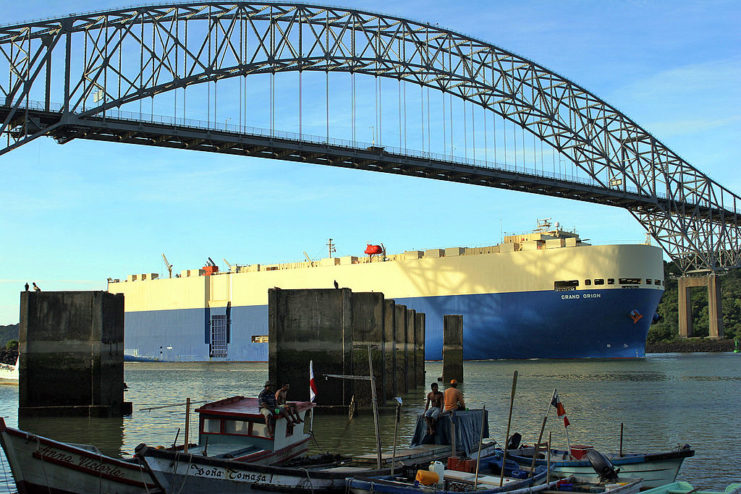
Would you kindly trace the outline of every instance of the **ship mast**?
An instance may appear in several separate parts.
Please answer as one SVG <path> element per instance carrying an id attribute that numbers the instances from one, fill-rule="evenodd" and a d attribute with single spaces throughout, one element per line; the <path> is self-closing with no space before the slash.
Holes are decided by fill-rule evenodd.
<path id="1" fill-rule="evenodd" d="M 329 258 L 332 258 L 332 254 L 336 252 L 336 244 L 333 243 L 333 239 L 331 238 L 330 237 L 327 244 L 329 253 Z"/>

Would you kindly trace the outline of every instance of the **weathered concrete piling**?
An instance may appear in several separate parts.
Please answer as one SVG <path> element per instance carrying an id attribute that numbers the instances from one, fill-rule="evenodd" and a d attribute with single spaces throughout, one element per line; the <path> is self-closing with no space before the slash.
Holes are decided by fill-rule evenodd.
<path id="1" fill-rule="evenodd" d="M 406 377 L 407 364 L 406 359 L 407 355 L 406 348 L 406 326 L 407 322 L 406 313 L 406 306 L 402 304 L 395 304 L 395 349 L 394 353 L 395 357 L 395 394 L 400 395 L 408 392 Z"/>
<path id="2" fill-rule="evenodd" d="M 290 400 L 309 400 L 309 360 L 313 361 L 317 389 L 317 403 L 323 405 L 348 405 L 352 396 L 353 386 L 351 381 L 334 379 L 327 381 L 317 374 L 330 374 L 345 375 L 352 374 L 352 352 L 353 342 L 351 289 L 338 289 L 290 290 L 270 289 L 268 294 L 269 304 L 269 380 L 276 385 L 287 383 L 291 384 Z"/>
<path id="3" fill-rule="evenodd" d="M 353 374 L 359 376 L 369 376 L 368 359 L 368 350 L 370 346 L 376 389 L 376 395 L 380 404 L 384 402 L 383 376 L 384 372 L 384 297 L 381 292 L 352 293 L 352 318 L 353 336 L 352 369 Z M 355 401 L 359 407 L 368 407 L 372 405 L 370 385 L 370 381 L 354 381 L 354 387 Z"/>
<path id="4" fill-rule="evenodd" d="M 124 296 L 98 291 L 94 292 L 22 292 L 20 307 L 20 349 L 19 416 L 84 416 L 111 417 L 131 413 L 131 404 L 124 402 L 123 359 L 124 335 Z"/>
<path id="5" fill-rule="evenodd" d="M 425 313 L 418 312 L 416 313 L 415 326 L 415 347 L 414 351 L 415 367 L 416 376 L 415 380 L 417 386 L 425 385 Z"/>
<path id="6" fill-rule="evenodd" d="M 455 379 L 459 382 L 463 382 L 463 315 L 444 315 L 444 322 L 443 347 L 443 379 L 445 383 L 449 382 L 451 379 Z"/>
<path id="7" fill-rule="evenodd" d="M 309 361 L 313 361 L 318 405 L 329 407 L 346 407 L 353 397 L 359 407 L 371 406 L 371 395 L 368 381 L 331 378 L 324 380 L 325 374 L 369 376 L 368 349 L 370 345 L 377 395 L 380 405 L 392 397 L 423 384 L 424 328 L 424 316 L 384 298 L 383 293 L 354 293 L 349 289 L 324 289 L 290 290 L 270 289 L 269 294 L 269 380 L 276 384 L 289 383 L 291 387 L 290 398 L 300 400 L 309 399 Z"/>

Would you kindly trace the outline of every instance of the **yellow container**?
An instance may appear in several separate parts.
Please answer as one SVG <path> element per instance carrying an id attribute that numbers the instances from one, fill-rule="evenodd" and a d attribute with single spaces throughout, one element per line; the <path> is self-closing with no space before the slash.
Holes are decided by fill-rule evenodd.
<path id="1" fill-rule="evenodd" d="M 415 479 L 417 481 L 421 484 L 426 486 L 431 485 L 437 483 L 439 479 L 439 475 L 434 472 L 426 470 L 418 470 Z"/>

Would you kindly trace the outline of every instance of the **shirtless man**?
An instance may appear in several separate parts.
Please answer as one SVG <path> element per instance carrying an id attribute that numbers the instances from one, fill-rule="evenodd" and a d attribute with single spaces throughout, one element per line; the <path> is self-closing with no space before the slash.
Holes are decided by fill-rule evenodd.
<path id="1" fill-rule="evenodd" d="M 289 389 L 289 384 L 283 384 L 278 390 L 275 394 L 275 397 L 278 407 L 283 409 L 287 412 L 294 424 L 298 424 L 302 422 L 299 416 L 295 410 L 293 406 L 287 404 L 287 393 Z"/>
<path id="2" fill-rule="evenodd" d="M 449 412 L 459 410 L 465 410 L 465 404 L 462 392 L 457 389 L 457 381 L 453 378 L 450 382 L 450 386 L 445 390 L 444 397 L 444 412 Z"/>
<path id="3" fill-rule="evenodd" d="M 438 390 L 438 384 L 433 382 L 431 385 L 431 392 L 427 393 L 427 398 L 424 416 L 427 424 L 427 434 L 430 435 L 435 433 L 435 426 L 442 410 L 444 397 L 443 393 Z"/>
<path id="4" fill-rule="evenodd" d="M 265 421 L 268 429 L 268 436 L 273 438 L 275 429 L 275 421 L 277 417 L 283 417 L 290 422 L 290 418 L 285 410 L 278 407 L 275 398 L 275 394 L 272 389 L 272 385 L 269 381 L 265 383 L 263 391 L 259 394 L 258 399 L 261 414 L 265 417 Z"/>

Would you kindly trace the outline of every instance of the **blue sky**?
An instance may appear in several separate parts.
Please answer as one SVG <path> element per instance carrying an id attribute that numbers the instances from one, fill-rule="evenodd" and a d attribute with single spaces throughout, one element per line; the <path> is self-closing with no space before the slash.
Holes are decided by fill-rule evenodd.
<path id="1" fill-rule="evenodd" d="M 77 141 L 62 146 L 49 139 L 41 139 L 0 157 L 0 233 L 0 325 L 18 322 L 18 296 L 24 282 L 36 281 L 44 290 L 104 290 L 107 277 L 120 278 L 132 273 L 165 271 L 160 254 L 165 251 L 176 272 L 203 265 L 209 255 L 223 267 L 222 259 L 241 264 L 303 260 L 303 250 L 316 259 L 325 256 L 329 236 L 337 243 L 337 255 L 361 255 L 366 242 L 384 243 L 390 252 L 462 245 L 487 245 L 499 242 L 501 233 L 532 230 L 537 218 L 550 217 L 599 244 L 643 242 L 643 228 L 624 210 L 540 196 L 359 171 L 149 147 Z M 536 62 L 573 81 L 615 106 L 700 170 L 738 193 L 741 184 L 735 163 L 741 131 L 741 3 L 733 1 L 559 1 L 512 1 L 468 2 L 345 2 L 338 5 L 412 18 L 474 36 Z M 31 0 L 4 5 L 3 24 L 128 5 L 110 0 L 53 2 Z"/>

